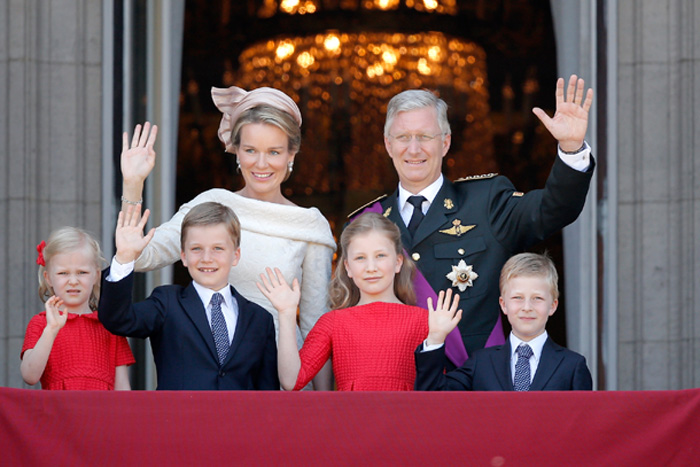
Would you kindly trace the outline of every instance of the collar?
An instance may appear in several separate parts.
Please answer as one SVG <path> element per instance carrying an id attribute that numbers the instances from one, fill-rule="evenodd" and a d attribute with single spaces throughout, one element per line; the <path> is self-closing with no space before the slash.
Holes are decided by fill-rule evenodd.
<path id="1" fill-rule="evenodd" d="M 81 314 L 69 312 L 67 318 L 67 320 L 71 320 L 75 319 L 82 318 L 98 321 L 99 322 L 98 316 L 98 312 L 96 310 L 89 313 L 83 313 Z M 38 314 L 45 317 L 46 315 L 46 311 L 43 311 Z"/>
<path id="2" fill-rule="evenodd" d="M 443 185 L 444 177 L 441 173 L 440 176 L 432 183 L 415 195 L 419 195 L 423 195 L 431 205 Z M 402 187 L 401 183 L 398 184 L 398 205 L 399 211 L 403 210 L 407 202 L 408 197 L 413 196 L 414 194 Z"/>
<path id="3" fill-rule="evenodd" d="M 223 300 L 224 304 L 231 308 L 233 298 L 230 284 L 228 284 L 223 288 L 219 290 L 213 290 L 205 287 L 201 285 L 194 281 L 191 281 L 197 293 L 205 308 L 205 309 L 209 307 L 212 297 L 214 293 L 219 293 L 223 296 Z"/>
<path id="4" fill-rule="evenodd" d="M 548 337 L 546 330 L 541 334 L 530 341 L 525 343 L 529 345 L 533 351 L 533 356 L 535 357 L 535 361 L 539 362 L 542 353 L 543 347 Z M 524 342 L 518 338 L 511 332 L 509 338 L 510 343 L 511 347 L 511 360 L 517 357 L 516 350 L 519 345 Z"/>

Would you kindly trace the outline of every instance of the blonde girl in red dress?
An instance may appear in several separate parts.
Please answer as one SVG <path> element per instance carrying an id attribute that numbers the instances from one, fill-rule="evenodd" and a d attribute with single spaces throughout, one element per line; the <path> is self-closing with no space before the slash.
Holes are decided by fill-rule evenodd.
<path id="1" fill-rule="evenodd" d="M 341 255 L 330 287 L 331 311 L 321 317 L 308 335 L 301 350 L 297 350 L 294 332 L 299 294 L 298 280 L 294 279 L 291 288 L 280 272 L 267 269 L 267 275 L 261 275 L 260 290 L 276 308 L 279 314 L 278 371 L 282 387 L 287 390 L 302 388 L 331 357 L 338 390 L 413 390 L 415 376 L 414 351 L 428 336 L 428 310 L 416 307 L 412 278 L 416 266 L 404 255 L 398 227 L 379 213 L 367 213 L 360 216 L 345 228 L 340 239 Z M 458 295 L 451 301 L 452 293 L 448 290 L 447 295 L 441 292 L 437 301 L 437 309 L 450 311 L 458 316 Z"/>
<path id="2" fill-rule="evenodd" d="M 130 390 L 127 367 L 135 361 L 126 339 L 109 333 L 99 321 L 95 310 L 99 300 L 100 278 L 100 267 L 103 260 L 98 242 L 82 229 L 65 227 L 52 232 L 47 243 L 43 242 L 38 246 L 39 284 L 39 296 L 45 303 L 45 311 L 34 316 L 28 324 L 21 356 L 21 374 L 27 384 L 33 385 L 41 381 L 42 389 L 65 390 Z"/>

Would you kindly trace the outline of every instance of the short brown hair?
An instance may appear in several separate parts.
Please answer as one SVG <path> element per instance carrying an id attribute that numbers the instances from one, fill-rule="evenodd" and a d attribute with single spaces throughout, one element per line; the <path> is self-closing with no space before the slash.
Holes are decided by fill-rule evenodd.
<path id="1" fill-rule="evenodd" d="M 182 222 L 180 238 L 181 244 L 181 250 L 184 251 L 185 242 L 188 229 L 197 226 L 205 226 L 223 224 L 228 231 L 233 242 L 235 248 L 238 248 L 240 241 L 240 223 L 235 213 L 229 207 L 217 202 L 204 202 L 193 207 L 185 216 Z"/>
<path id="2" fill-rule="evenodd" d="M 550 287 L 552 296 L 555 301 L 559 298 L 558 279 L 558 274 L 555 266 L 553 262 L 546 253 L 541 254 L 528 252 L 526 253 L 521 253 L 511 257 L 504 265 L 501 272 L 499 284 L 501 294 L 503 294 L 506 283 L 513 278 L 526 276 L 530 277 L 534 276 L 543 278 L 548 282 Z"/>
<path id="3" fill-rule="evenodd" d="M 291 152 L 296 152 L 300 149 L 301 143 L 301 130 L 299 124 L 292 115 L 278 108 L 265 104 L 261 104 L 247 110 L 240 115 L 233 126 L 230 137 L 232 145 L 237 148 L 240 144 L 242 127 L 248 124 L 262 123 L 275 126 L 284 132 L 288 138 L 288 150 Z"/>

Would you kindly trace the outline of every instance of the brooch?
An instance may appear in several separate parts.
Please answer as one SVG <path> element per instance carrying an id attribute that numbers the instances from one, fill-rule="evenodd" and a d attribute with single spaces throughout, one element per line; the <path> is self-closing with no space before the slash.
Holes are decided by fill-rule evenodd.
<path id="1" fill-rule="evenodd" d="M 444 207 L 447 209 L 453 209 L 454 205 L 452 200 L 449 198 L 445 198 L 444 201 Z"/>
<path id="2" fill-rule="evenodd" d="M 472 225 L 462 226 L 461 224 L 461 220 L 457 219 L 452 221 L 453 227 L 449 228 L 450 229 L 439 230 L 440 233 L 457 236 L 458 237 L 476 227 L 476 225 Z"/>
<path id="3" fill-rule="evenodd" d="M 383 214 L 384 217 L 388 217 L 390 215 L 392 208 L 391 206 L 387 208 Z"/>
<path id="4" fill-rule="evenodd" d="M 467 287 L 473 287 L 473 281 L 479 277 L 477 273 L 473 271 L 473 265 L 467 265 L 464 260 L 460 260 L 457 266 L 452 265 L 452 271 L 446 275 L 446 278 L 452 281 L 452 286 L 459 288 L 460 292 L 464 292 Z"/>

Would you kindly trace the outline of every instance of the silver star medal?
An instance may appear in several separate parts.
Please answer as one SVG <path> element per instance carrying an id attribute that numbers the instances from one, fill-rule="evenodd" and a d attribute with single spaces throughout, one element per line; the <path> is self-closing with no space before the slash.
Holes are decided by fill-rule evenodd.
<path id="1" fill-rule="evenodd" d="M 460 292 L 464 292 L 467 287 L 473 287 L 473 281 L 479 277 L 477 273 L 473 269 L 473 265 L 467 265 L 464 260 L 460 260 L 457 266 L 452 265 L 452 271 L 446 275 L 446 278 L 452 281 L 452 286 L 459 288 Z"/>

